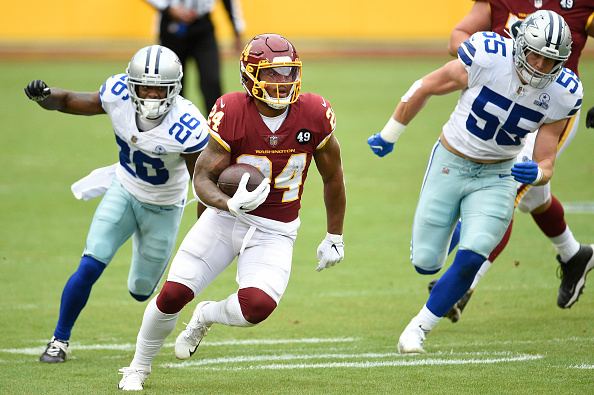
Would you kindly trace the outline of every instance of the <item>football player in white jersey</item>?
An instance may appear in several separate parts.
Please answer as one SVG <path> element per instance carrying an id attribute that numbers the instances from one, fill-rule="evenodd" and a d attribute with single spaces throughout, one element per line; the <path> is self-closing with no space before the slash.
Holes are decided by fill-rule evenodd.
<path id="1" fill-rule="evenodd" d="M 141 49 L 133 56 L 125 73 L 112 76 L 95 92 L 76 92 L 54 87 L 50 88 L 41 80 L 32 81 L 25 89 L 27 96 L 46 109 L 81 115 L 108 114 L 112 122 L 116 142 L 119 148 L 119 163 L 115 165 L 115 174 L 99 170 L 102 180 L 108 180 L 105 194 L 95 213 L 78 269 L 69 279 L 62 293 L 59 319 L 52 338 L 39 360 L 46 363 L 66 362 L 71 332 L 76 320 L 87 302 L 92 288 L 121 245 L 133 235 L 133 252 L 127 285 L 131 295 L 138 301 L 146 301 L 155 290 L 164 273 L 173 252 L 196 159 L 209 141 L 205 118 L 193 104 L 179 95 L 183 73 L 181 63 L 174 52 L 163 46 L 153 45 Z M 91 189 L 101 190 L 101 185 L 91 186 Z M 98 178 L 90 178 L 91 185 Z"/>
<path id="2" fill-rule="evenodd" d="M 423 343 L 426 335 L 467 290 L 480 267 L 503 236 L 511 220 L 516 192 L 516 181 L 533 185 L 543 185 L 552 178 L 559 137 L 568 121 L 580 108 L 583 95 L 582 85 L 575 73 L 563 67 L 571 52 L 571 32 L 562 17 L 551 11 L 538 11 L 522 21 L 515 39 L 506 39 L 494 32 L 478 32 L 460 46 L 457 59 L 417 81 L 402 98 L 389 122 L 381 132 L 370 137 L 368 142 L 373 152 L 382 157 L 393 149 L 393 145 L 408 123 L 417 115 L 431 96 L 462 90 L 458 103 L 431 154 L 414 218 L 411 246 L 411 262 L 420 274 L 436 274 L 444 265 L 453 231 L 460 218 L 464 225 L 461 230 L 459 248 L 452 264 L 434 287 L 425 305 L 400 336 L 398 350 L 402 353 L 425 353 Z M 532 159 L 516 162 L 516 155 L 520 152 L 528 134 L 537 132 Z"/>

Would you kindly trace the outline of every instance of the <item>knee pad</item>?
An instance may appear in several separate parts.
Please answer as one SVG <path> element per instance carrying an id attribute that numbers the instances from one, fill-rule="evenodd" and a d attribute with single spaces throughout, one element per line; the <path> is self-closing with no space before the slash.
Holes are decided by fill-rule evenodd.
<path id="1" fill-rule="evenodd" d="M 152 294 L 146 295 L 142 295 L 136 294 L 130 291 L 129 291 L 131 296 L 135 299 L 140 302 L 147 300 Z"/>
<path id="2" fill-rule="evenodd" d="M 237 293 L 243 316 L 250 324 L 257 324 L 263 321 L 273 312 L 277 305 L 275 301 L 267 294 L 263 291 L 257 288 L 250 287 L 241 289 Z"/>
<path id="3" fill-rule="evenodd" d="M 194 299 L 194 293 L 186 286 L 177 282 L 166 281 L 157 297 L 156 304 L 160 311 L 166 314 L 174 314 L 179 312 L 185 306 Z"/>
<path id="4" fill-rule="evenodd" d="M 520 200 L 517 204 L 516 208 L 520 211 L 524 213 L 528 213 L 533 211 L 538 208 L 547 203 L 547 202 L 551 196 L 550 189 L 550 184 L 547 183 L 546 185 L 538 186 L 529 186 L 529 188 L 523 195 Z"/>
<path id="5" fill-rule="evenodd" d="M 439 272 L 444 264 L 439 264 L 439 258 L 433 250 L 429 249 L 423 249 L 419 248 L 415 250 L 414 256 L 411 256 L 411 261 L 414 266 L 416 271 L 421 274 L 433 274 Z"/>
<path id="6" fill-rule="evenodd" d="M 155 284 L 155 280 L 150 278 L 142 277 L 138 277 L 133 280 L 130 277 L 128 280 L 128 288 L 130 293 L 132 297 L 139 301 L 145 301 L 156 291 L 158 284 Z"/>

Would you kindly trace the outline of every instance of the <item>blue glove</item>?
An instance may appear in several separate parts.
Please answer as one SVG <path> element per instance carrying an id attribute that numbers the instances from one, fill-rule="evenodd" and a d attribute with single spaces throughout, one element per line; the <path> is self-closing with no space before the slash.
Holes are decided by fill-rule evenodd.
<path id="1" fill-rule="evenodd" d="M 541 181 L 543 176 L 542 170 L 538 167 L 537 163 L 531 160 L 528 160 L 524 162 L 518 162 L 513 166 L 511 170 L 511 174 L 516 181 L 526 184 L 533 184 L 537 183 Z"/>
<path id="2" fill-rule="evenodd" d="M 386 141 L 381 137 L 379 133 L 377 133 L 368 138 L 367 142 L 370 146 L 371 150 L 380 157 L 382 157 L 386 155 L 392 151 L 395 143 L 390 143 Z"/>

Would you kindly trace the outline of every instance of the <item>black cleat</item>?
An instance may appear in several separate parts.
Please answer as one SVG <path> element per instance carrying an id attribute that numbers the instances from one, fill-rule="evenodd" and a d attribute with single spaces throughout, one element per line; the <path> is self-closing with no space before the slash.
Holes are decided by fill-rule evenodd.
<path id="1" fill-rule="evenodd" d="M 54 337 L 52 337 L 51 341 L 47 345 L 46 349 L 40 357 L 40 361 L 46 363 L 61 363 L 66 362 L 67 356 L 70 352 L 68 349 L 69 343 L 59 340 Z"/>
<path id="2" fill-rule="evenodd" d="M 588 272 L 594 268 L 594 245 L 581 245 L 579 251 L 566 263 L 562 262 L 559 255 L 556 256 L 560 264 L 561 276 L 560 274 L 561 282 L 558 295 L 557 303 L 560 308 L 569 308 L 577 301 L 585 286 L 586 277 Z"/>

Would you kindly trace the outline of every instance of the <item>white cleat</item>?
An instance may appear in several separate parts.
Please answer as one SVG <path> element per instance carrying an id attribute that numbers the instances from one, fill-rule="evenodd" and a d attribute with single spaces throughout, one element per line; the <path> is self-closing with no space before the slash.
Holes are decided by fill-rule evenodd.
<path id="1" fill-rule="evenodd" d="M 193 313 L 192 317 L 185 330 L 180 333 L 175 342 L 175 354 L 176 358 L 183 360 L 190 358 L 194 354 L 202 339 L 207 333 L 210 327 L 203 324 L 199 321 L 200 312 L 203 307 L 212 302 L 208 301 L 203 301 L 198 304 Z"/>
<path id="2" fill-rule="evenodd" d="M 425 332 L 422 328 L 420 324 L 411 322 L 405 329 L 401 335 L 399 339 L 398 346 L 398 352 L 402 354 L 427 354 L 423 347 L 423 343 L 425 339 Z"/>
<path id="3" fill-rule="evenodd" d="M 125 367 L 119 370 L 120 374 L 124 374 L 122 378 L 118 385 L 118 389 L 128 391 L 139 391 L 143 389 L 144 382 L 150 373 L 150 370 L 145 370 L 137 368 Z"/>

